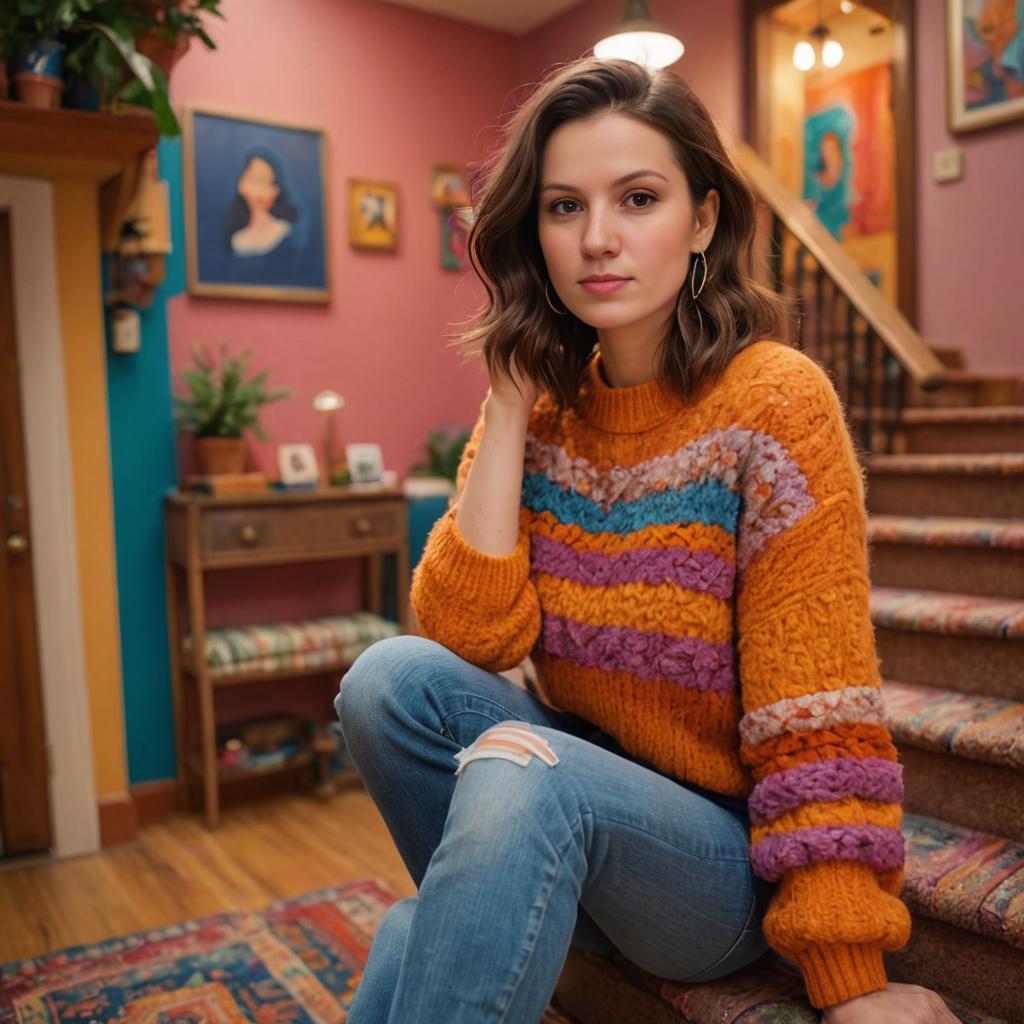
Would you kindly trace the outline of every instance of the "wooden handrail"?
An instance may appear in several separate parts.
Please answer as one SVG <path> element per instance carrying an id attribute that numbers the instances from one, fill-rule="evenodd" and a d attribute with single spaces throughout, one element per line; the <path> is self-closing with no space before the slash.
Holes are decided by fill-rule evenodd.
<path id="1" fill-rule="evenodd" d="M 747 143 L 726 140 L 732 158 L 759 197 L 814 259 L 912 378 L 926 391 L 943 387 L 946 382 L 945 367 L 899 310 L 889 303 L 832 235 L 826 230 L 812 210 L 788 191 L 772 170 Z"/>

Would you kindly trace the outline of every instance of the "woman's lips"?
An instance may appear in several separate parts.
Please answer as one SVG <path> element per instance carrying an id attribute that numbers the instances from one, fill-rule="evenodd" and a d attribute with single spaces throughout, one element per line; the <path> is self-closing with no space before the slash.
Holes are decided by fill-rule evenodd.
<path id="1" fill-rule="evenodd" d="M 582 281 L 581 285 L 589 292 L 600 295 L 609 294 L 618 290 L 625 285 L 632 279 L 617 279 L 615 280 L 593 281 Z"/>

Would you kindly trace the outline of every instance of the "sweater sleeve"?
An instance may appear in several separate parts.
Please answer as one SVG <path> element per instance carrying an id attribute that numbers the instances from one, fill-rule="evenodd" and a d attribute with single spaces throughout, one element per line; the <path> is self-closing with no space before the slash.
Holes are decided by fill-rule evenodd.
<path id="1" fill-rule="evenodd" d="M 757 875 L 777 884 L 763 925 L 769 944 L 800 967 L 811 1003 L 819 1009 L 887 986 L 882 951 L 900 949 L 910 937 L 910 914 L 899 896 L 903 880 L 902 767 L 885 722 L 881 680 L 870 615 L 864 479 L 837 395 L 823 369 L 801 353 L 788 349 L 752 386 L 744 401 L 751 445 L 743 475 L 743 498 L 737 548 L 737 634 L 742 707 L 740 754 L 756 782 L 749 799 L 752 867 Z"/>
<path id="2" fill-rule="evenodd" d="M 521 508 L 518 544 L 510 554 L 501 557 L 484 554 L 471 546 L 455 524 L 459 502 L 483 433 L 484 419 L 482 410 L 463 453 L 457 473 L 455 499 L 428 536 L 423 556 L 413 573 L 411 599 L 422 635 L 445 646 L 470 663 L 498 673 L 518 665 L 527 657 L 540 636 L 541 620 L 538 596 L 530 577 L 530 551 L 527 510 Z"/>

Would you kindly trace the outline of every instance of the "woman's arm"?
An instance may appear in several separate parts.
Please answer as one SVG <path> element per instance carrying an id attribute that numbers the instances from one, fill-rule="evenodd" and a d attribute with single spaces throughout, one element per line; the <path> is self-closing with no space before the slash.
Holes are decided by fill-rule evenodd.
<path id="1" fill-rule="evenodd" d="M 531 651 L 540 633 L 540 609 L 537 593 L 529 578 L 529 540 L 521 504 L 521 494 L 527 423 L 537 395 L 536 387 L 525 383 L 517 390 L 506 377 L 493 383 L 458 469 L 456 502 L 431 531 L 422 559 L 414 572 L 411 599 L 423 635 L 447 647 L 467 661 L 495 672 L 518 666 Z"/>
<path id="2" fill-rule="evenodd" d="M 525 442 L 530 410 L 523 401 L 518 403 L 496 399 L 492 391 L 484 402 L 483 431 L 457 507 L 456 524 L 466 542 L 482 553 L 500 557 L 512 554 L 519 540 L 519 525 Z"/>

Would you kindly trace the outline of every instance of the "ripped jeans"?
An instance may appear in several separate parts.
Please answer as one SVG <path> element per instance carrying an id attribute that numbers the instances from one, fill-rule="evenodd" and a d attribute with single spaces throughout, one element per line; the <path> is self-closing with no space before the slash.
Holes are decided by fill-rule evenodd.
<path id="1" fill-rule="evenodd" d="M 467 1024 L 479 1022 L 535 1023 L 544 1015 L 570 946 L 608 955 L 614 949 L 647 972 L 672 980 L 705 982 L 740 969 L 768 951 L 761 924 L 773 887 L 752 874 L 745 802 L 683 785 L 630 757 L 607 736 L 579 717 L 552 710 L 505 678 L 469 664 L 444 647 L 421 637 L 404 636 L 377 642 L 360 656 L 344 677 L 335 704 L 350 754 L 418 889 L 418 896 L 397 902 L 382 919 L 348 1017 L 349 1024 Z"/>

